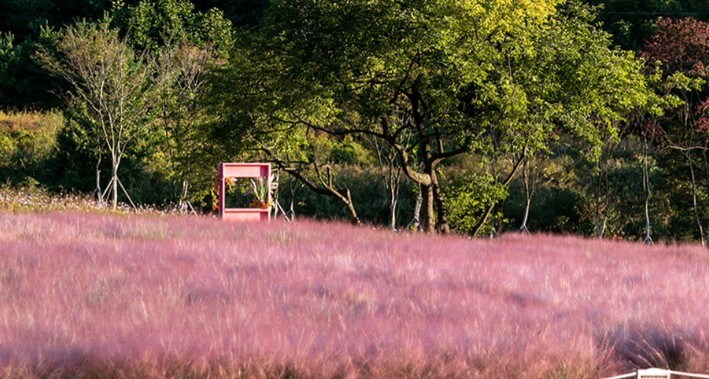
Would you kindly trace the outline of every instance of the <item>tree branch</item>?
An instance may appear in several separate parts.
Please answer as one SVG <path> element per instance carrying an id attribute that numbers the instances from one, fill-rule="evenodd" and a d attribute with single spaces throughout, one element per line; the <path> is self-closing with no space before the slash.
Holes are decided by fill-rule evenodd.
<path id="1" fill-rule="evenodd" d="M 344 194 L 337 190 L 332 183 L 332 178 L 328 168 L 328 178 L 329 183 L 326 183 L 321 176 L 320 170 L 316 162 L 312 162 L 319 180 L 323 186 L 319 186 L 310 180 L 296 168 L 290 167 L 282 160 L 276 157 L 276 155 L 269 149 L 263 146 L 261 150 L 266 153 L 277 166 L 298 180 L 314 192 L 335 198 L 342 202 L 346 207 L 353 223 L 357 224 L 361 224 L 361 221 L 358 216 L 354 207 L 349 189 L 346 189 Z"/>

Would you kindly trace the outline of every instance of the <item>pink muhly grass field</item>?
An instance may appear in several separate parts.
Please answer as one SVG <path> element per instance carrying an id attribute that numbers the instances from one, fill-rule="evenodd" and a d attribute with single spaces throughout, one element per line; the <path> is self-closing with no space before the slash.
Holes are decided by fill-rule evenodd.
<path id="1" fill-rule="evenodd" d="M 84 213 L 0 214 L 0 376 L 33 377 L 295 377 L 378 377 L 595 378 L 653 366 L 709 373 L 709 253 L 699 246 L 648 246 L 565 237 L 508 235 L 494 241 L 395 233 L 341 224 L 308 222 L 286 223 L 226 224 L 210 218 L 144 215 L 127 217 Z"/>

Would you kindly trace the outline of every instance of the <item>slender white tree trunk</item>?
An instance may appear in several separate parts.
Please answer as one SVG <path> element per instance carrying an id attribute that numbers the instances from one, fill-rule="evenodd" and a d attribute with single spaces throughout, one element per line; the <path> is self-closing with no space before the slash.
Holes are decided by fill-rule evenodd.
<path id="1" fill-rule="evenodd" d="M 407 228 L 417 232 L 421 230 L 420 217 L 421 209 L 423 201 L 423 196 L 419 191 L 416 201 L 413 216 Z"/>
<path id="2" fill-rule="evenodd" d="M 523 179 L 525 190 L 525 197 L 526 201 L 525 208 L 521 225 L 519 229 L 520 232 L 528 234 L 529 232 L 527 225 L 531 204 L 531 193 L 530 189 L 529 166 L 529 159 L 527 158 L 524 163 L 523 170 Z"/>
<path id="3" fill-rule="evenodd" d="M 401 168 L 395 168 L 393 164 L 390 164 L 388 168 L 389 172 L 389 184 L 388 182 L 390 201 L 389 207 L 390 213 L 390 227 L 392 230 L 396 230 L 397 216 L 398 201 L 400 189 Z"/>
<path id="4" fill-rule="evenodd" d="M 688 161 L 690 170 L 691 178 L 692 190 L 693 202 L 693 206 L 695 221 L 697 225 L 700 238 L 701 245 L 705 247 L 705 242 L 706 243 L 702 225 L 700 220 L 698 207 L 697 190 L 695 175 L 695 173 L 692 160 L 688 153 L 686 153 L 686 157 Z"/>
<path id="5" fill-rule="evenodd" d="M 117 208 L 118 200 L 119 178 L 118 180 L 118 170 L 120 159 L 114 152 L 112 155 L 112 188 L 111 199 L 112 209 L 114 210 Z"/>
<path id="6" fill-rule="evenodd" d="M 94 190 L 94 193 L 96 197 L 96 199 L 99 205 L 103 205 L 103 199 L 101 186 L 100 173 L 101 155 L 99 151 L 99 154 L 95 168 L 96 168 L 95 172 L 96 186 Z"/>
<path id="7" fill-rule="evenodd" d="M 649 209 L 649 205 L 651 194 L 650 184 L 649 180 L 648 157 L 648 144 L 647 137 L 643 136 L 643 186 L 645 194 L 645 202 L 644 206 L 645 218 L 645 231 L 644 244 L 653 244 L 653 241 L 651 237 L 651 227 Z"/>

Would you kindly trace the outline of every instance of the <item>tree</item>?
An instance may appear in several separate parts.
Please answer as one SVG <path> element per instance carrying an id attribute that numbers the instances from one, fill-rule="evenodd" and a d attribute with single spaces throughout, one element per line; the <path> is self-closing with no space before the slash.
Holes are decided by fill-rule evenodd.
<path id="1" fill-rule="evenodd" d="M 205 87 L 210 68 L 215 60 L 216 53 L 208 47 L 200 47 L 183 40 L 174 46 L 169 43 L 162 51 L 156 69 L 169 84 L 162 87 L 156 105 L 164 137 L 160 149 L 169 162 L 168 176 L 169 180 L 176 183 L 175 187 L 180 189 L 176 199 L 181 209 L 192 208 L 190 186 L 196 182 L 200 183 L 201 170 L 207 171 L 203 162 L 209 144 L 204 136 L 207 133 L 203 126 L 211 117 L 203 106 L 200 92 Z M 206 178 L 208 187 L 211 178 Z M 201 186 L 205 186 L 204 179 Z M 214 165 L 212 160 L 210 166 Z"/>
<path id="2" fill-rule="evenodd" d="M 369 147 L 375 151 L 379 165 L 382 169 L 382 174 L 384 185 L 388 192 L 389 218 L 389 226 L 391 230 L 397 230 L 397 220 L 398 208 L 401 186 L 402 169 L 397 163 L 398 155 L 390 146 L 382 143 L 378 138 L 371 138 L 367 141 L 371 146 Z M 416 218 L 418 215 L 414 215 Z"/>
<path id="3" fill-rule="evenodd" d="M 522 108 L 511 121 L 520 126 L 506 128 L 513 161 L 524 163 L 531 159 L 552 153 L 555 145 L 572 143 L 579 152 L 578 158 L 597 166 L 607 143 L 617 141 L 619 128 L 624 123 L 629 122 L 633 114 L 647 112 L 656 113 L 661 110 L 656 106 L 658 98 L 648 87 L 647 81 L 642 72 L 642 62 L 631 53 L 612 48 L 609 35 L 595 27 L 595 15 L 591 9 L 576 2 L 570 1 L 559 7 L 559 13 L 548 22 L 554 27 L 541 29 L 532 40 L 530 53 L 506 58 L 509 75 L 520 88 Z M 526 227 L 532 195 L 528 176 L 523 165 L 523 178 L 525 189 L 525 208 L 523 213 L 522 228 Z"/>
<path id="4" fill-rule="evenodd" d="M 648 61 L 652 68 L 657 61 L 662 62 L 665 75 L 669 76 L 679 72 L 689 77 L 706 77 L 708 69 L 706 65 L 709 60 L 709 24 L 692 18 L 675 19 L 669 18 L 661 18 L 658 22 L 658 30 L 646 43 L 641 54 Z"/>
<path id="5" fill-rule="evenodd" d="M 110 19 L 105 19 L 98 23 L 94 24 L 81 21 L 65 29 L 57 44 L 57 55 L 45 50 L 40 51 L 38 56 L 48 71 L 64 79 L 71 84 L 72 89 L 66 96 L 67 103 L 76 113 L 84 115 L 92 127 L 92 132 L 111 155 L 111 179 L 107 188 L 111 190 L 111 201 L 113 208 L 117 207 L 119 186 L 125 191 L 118 175 L 119 166 L 128 146 L 144 133 L 154 122 L 156 115 L 154 106 L 158 90 L 163 84 L 160 77 L 156 77 L 154 63 L 144 54 L 136 54 L 118 34 L 118 30 L 110 28 Z M 99 145 L 95 148 L 99 150 L 103 147 Z"/>
<path id="6" fill-rule="evenodd" d="M 233 42 L 232 23 L 224 15 L 223 11 L 217 8 L 211 8 L 203 12 L 195 10 L 194 4 L 187 0 L 142 0 L 132 7 L 122 3 L 114 4 L 114 25 L 120 28 L 124 34 L 129 35 L 128 42 L 138 51 L 146 50 L 157 51 L 169 46 L 177 46 L 182 43 L 188 42 L 192 45 L 202 48 L 208 47 L 212 51 L 222 57 L 228 56 Z"/>
<path id="7" fill-rule="evenodd" d="M 709 146 L 709 136 L 703 128 L 703 104 L 709 100 L 708 88 L 706 87 L 709 61 L 709 24 L 692 18 L 677 20 L 667 18 L 658 20 L 658 30 L 647 42 L 641 54 L 648 62 L 648 70 L 663 78 L 658 81 L 657 91 L 681 101 L 674 103 L 674 109 L 655 126 L 662 138 L 662 146 L 678 153 L 686 160 L 691 185 L 692 205 L 695 223 L 701 243 L 706 243 L 699 209 L 698 198 L 699 193 L 697 175 L 695 171 L 698 162 L 703 161 L 705 170 L 709 169 L 706 152 Z"/>
<path id="8" fill-rule="evenodd" d="M 51 49 L 55 33 L 49 32 L 63 27 L 79 19 L 97 19 L 110 8 L 109 0 L 2 0 L 0 4 L 0 31 L 12 34 L 14 38 L 14 43 L 12 56 L 0 57 L 0 61 L 7 59 L 4 63 L 7 70 L 4 74 L 0 71 L 0 107 L 29 110 L 52 109 L 60 107 L 60 100 L 49 92 L 66 84 L 61 81 L 53 78 L 32 58 L 39 48 Z"/>
<path id="9" fill-rule="evenodd" d="M 188 0 L 141 0 L 133 5 L 119 4 L 114 7 L 113 25 L 119 28 L 129 44 L 137 51 L 150 50 L 157 61 L 156 69 L 167 85 L 162 86 L 155 107 L 158 111 L 159 122 L 150 130 L 151 142 L 146 148 L 150 153 L 140 162 L 142 166 L 160 175 L 169 187 L 174 188 L 173 195 L 181 208 L 190 207 L 192 202 L 209 192 L 212 180 L 211 173 L 217 158 L 213 156 L 208 134 L 205 127 L 213 118 L 205 105 L 207 101 L 203 95 L 208 77 L 226 61 L 233 44 L 233 33 L 231 24 L 219 9 L 213 8 L 201 12 L 195 10 L 195 6 Z"/>
<path id="10" fill-rule="evenodd" d="M 615 43 L 626 49 L 637 51 L 642 50 L 645 43 L 657 30 L 657 19 L 663 17 L 670 17 L 676 19 L 690 17 L 706 21 L 709 17 L 709 3 L 705 0 L 675 0 L 671 1 L 661 0 L 585 0 L 588 4 L 600 6 L 599 18 L 603 23 L 603 28 L 613 35 Z"/>
<path id="11" fill-rule="evenodd" d="M 245 46 L 247 61 L 239 61 L 233 70 L 255 65 L 248 85 L 235 85 L 258 99 L 230 100 L 230 104 L 254 104 L 249 111 L 231 110 L 231 120 L 245 122 L 239 129 L 251 136 L 279 128 L 302 128 L 333 136 L 364 135 L 378 139 L 396 151 L 403 174 L 420 186 L 423 197 L 422 223 L 426 232 L 449 230 L 448 209 L 437 171 L 447 160 L 471 152 L 490 157 L 522 153 L 524 144 L 552 132 L 554 125 L 597 146 L 603 133 L 612 133 L 614 120 L 620 119 L 619 108 L 643 102 L 636 97 L 626 99 L 628 93 L 641 93 L 644 85 L 637 60 L 631 55 L 610 50 L 607 35 L 588 25 L 588 17 L 575 21 L 576 16 L 590 13 L 574 2 L 565 9 L 569 16 L 558 14 L 556 1 L 487 2 L 442 0 L 416 1 L 356 1 L 343 4 L 329 1 L 281 0 L 271 3 L 262 25 Z M 590 49 L 593 58 L 586 59 L 582 49 Z M 224 82 L 247 75 L 225 76 Z M 562 24 L 563 34 L 553 32 Z M 515 175 L 517 163 L 509 175 Z"/>
<path id="12" fill-rule="evenodd" d="M 111 1 L 107 0 L 3 0 L 0 4 L 0 31 L 11 32 L 17 37 L 18 43 L 23 43 L 28 37 L 37 36 L 40 26 L 46 26 L 56 28 L 61 28 L 70 24 L 79 19 L 100 19 L 104 12 L 109 11 Z"/>

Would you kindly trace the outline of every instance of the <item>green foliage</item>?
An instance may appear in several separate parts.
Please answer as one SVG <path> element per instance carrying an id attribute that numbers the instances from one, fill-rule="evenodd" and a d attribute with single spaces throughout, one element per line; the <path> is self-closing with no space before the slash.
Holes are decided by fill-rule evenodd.
<path id="1" fill-rule="evenodd" d="M 61 103 L 57 95 L 63 92 L 66 86 L 62 81 L 51 77 L 33 57 L 39 48 L 50 49 L 56 40 L 57 35 L 51 32 L 79 19 L 98 19 L 109 7 L 109 0 L 2 0 L 0 4 L 0 34 L 8 33 L 14 35 L 12 50 L 9 55 L 0 52 L 0 107 L 5 109 L 26 110 L 48 110 L 58 107 Z M 7 44 L 0 42 L 1 50 L 7 51 Z M 0 40 L 7 39 L 0 36 Z"/>
<path id="2" fill-rule="evenodd" d="M 13 52 L 14 44 L 13 46 L 14 39 L 14 35 L 8 31 L 8 33 L 0 32 L 0 56 L 3 59 L 0 59 L 0 65 L 1 63 L 0 69 L 4 68 L 10 59 Z"/>
<path id="3" fill-rule="evenodd" d="M 226 160 L 215 155 L 213 142 L 208 127 L 216 117 L 206 105 L 206 100 L 202 91 L 212 70 L 219 66 L 221 61 L 216 51 L 207 47 L 199 47 L 188 42 L 163 48 L 159 70 L 168 78 L 169 85 L 164 88 L 157 102 L 160 109 L 160 123 L 151 134 L 156 137 L 155 157 L 147 157 L 145 164 L 157 173 L 161 173 L 175 190 L 171 196 L 176 202 L 196 201 L 210 191 L 215 162 Z"/>
<path id="4" fill-rule="evenodd" d="M 138 50 L 147 50 L 156 51 L 168 46 L 181 44 L 186 42 L 203 47 L 208 46 L 218 52 L 223 56 L 227 56 L 233 43 L 231 22 L 225 18 L 223 12 L 215 7 L 204 12 L 196 11 L 193 3 L 187 0 L 143 0 L 134 6 L 128 6 L 119 2 L 114 4 L 114 11 L 116 15 L 114 24 L 119 27 L 130 36 L 130 43 Z"/>
<path id="5" fill-rule="evenodd" d="M 57 186 L 82 192 L 89 192 L 95 189 L 95 166 L 97 161 L 100 157 L 105 162 L 110 160 L 103 149 L 96 149 L 97 140 L 89 134 L 91 129 L 91 125 L 81 125 L 82 122 L 87 122 L 66 110 L 65 123 L 57 137 L 58 150 L 56 156 L 54 169 L 57 174 L 57 183 L 52 183 L 51 187 Z M 106 177 L 108 169 L 103 168 L 104 183 L 108 180 Z"/>
<path id="6" fill-rule="evenodd" d="M 503 201 L 507 198 L 508 194 L 507 188 L 496 181 L 494 177 L 485 173 L 471 173 L 459 178 L 456 178 L 455 183 L 451 184 L 448 197 L 449 205 L 451 227 L 455 230 L 462 233 L 473 234 L 475 227 L 488 206 L 496 204 Z M 494 227 L 491 222 L 487 227 L 479 232 L 483 234 L 489 234 Z M 501 213 L 496 214 L 497 223 L 504 223 L 504 219 Z"/>
<path id="7" fill-rule="evenodd" d="M 225 17 L 233 22 L 236 27 L 251 27 L 257 25 L 262 19 L 263 13 L 270 0 L 192 0 L 196 8 L 203 11 L 213 8 L 218 8 L 224 11 Z"/>
<path id="8" fill-rule="evenodd" d="M 151 59 L 135 52 L 119 35 L 117 30 L 110 27 L 110 18 L 105 18 L 99 23 L 93 24 L 82 21 L 65 29 L 56 45 L 56 51 L 41 50 L 37 56 L 47 70 L 71 84 L 71 90 L 67 98 L 67 104 L 74 114 L 78 115 L 92 128 L 86 132 L 95 142 L 94 146 L 100 156 L 102 148 L 109 153 L 111 161 L 111 173 L 112 203 L 114 210 L 117 206 L 119 181 L 118 169 L 129 145 L 145 135 L 145 131 L 153 124 L 157 116 L 155 101 L 159 95 L 160 89 L 166 82 L 166 78 L 155 69 L 156 65 Z"/>
<path id="9" fill-rule="evenodd" d="M 643 63 L 631 53 L 610 48 L 610 36 L 593 26 L 593 14 L 579 3 L 573 1 L 566 4 L 560 18 L 539 37 L 536 55 L 522 62 L 520 70 L 529 84 L 528 95 L 539 108 L 534 117 L 535 122 L 550 122 L 563 126 L 568 133 L 581 141 L 588 158 L 593 160 L 598 158 L 606 138 L 616 139 L 618 135 L 618 123 L 632 113 L 648 109 L 657 101 L 655 95 L 648 87 L 646 79 L 642 73 Z"/>
<path id="10" fill-rule="evenodd" d="M 532 200 L 527 225 L 528 230 L 532 232 L 574 233 L 581 234 L 589 233 L 592 229 L 584 218 L 585 213 L 582 205 L 584 198 L 583 194 L 579 192 L 583 175 L 579 175 L 578 159 L 562 152 L 557 142 L 554 150 L 550 151 L 546 154 L 530 159 L 528 173 Z M 501 206 L 501 210 L 505 217 L 509 220 L 508 229 L 516 231 L 522 224 L 526 202 L 525 188 L 521 177 L 510 185 L 508 197 Z"/>
<path id="11" fill-rule="evenodd" d="M 309 152 L 310 160 L 314 160 L 320 162 L 347 165 L 369 166 L 373 165 L 375 160 L 373 154 L 362 145 L 349 136 L 342 138 L 335 138 L 325 135 L 309 136 L 300 146 L 303 152 Z"/>
<path id="12" fill-rule="evenodd" d="M 44 182 L 50 182 L 55 180 L 53 169 L 55 155 L 57 151 L 57 136 L 62 128 L 64 121 L 61 113 L 55 111 L 39 114 L 23 112 L 13 113 L 6 113 L 0 112 L 0 177 L 9 182 L 20 183 L 30 178 Z"/>
<path id="13" fill-rule="evenodd" d="M 233 62 L 234 74 L 224 76 L 222 81 L 239 90 L 226 109 L 234 115 L 228 119 L 237 134 L 258 144 L 263 142 L 262 136 L 285 127 L 290 134 L 298 126 L 336 136 L 375 136 L 396 150 L 408 178 L 427 187 L 435 181 L 435 166 L 446 159 L 471 151 L 492 158 L 546 148 L 557 126 L 586 142 L 591 156 L 597 155 L 604 136 L 615 133 L 615 122 L 622 118 L 621 111 L 644 106 L 650 94 L 640 71 L 642 64 L 634 56 L 611 50 L 608 36 L 590 25 L 592 19 L 587 9 L 574 2 L 557 14 L 557 2 L 493 2 L 484 6 L 477 2 L 442 1 L 410 2 L 328 2 L 302 0 L 272 2 L 260 31 L 245 35 L 244 53 Z M 248 111 L 242 112 L 237 104 L 247 104 Z"/>
<path id="14" fill-rule="evenodd" d="M 210 132 L 205 127 L 215 119 L 205 108 L 206 99 L 203 92 L 206 79 L 214 69 L 218 68 L 229 54 L 233 44 L 232 25 L 218 8 L 198 12 L 190 1 L 182 0 L 144 0 L 132 5 L 121 3 L 114 4 L 115 17 L 113 24 L 119 27 L 129 37 L 128 42 L 138 51 L 145 49 L 155 52 L 158 75 L 164 78 L 165 83 L 154 103 L 159 122 L 155 123 L 132 156 L 140 161 L 132 163 L 136 177 L 134 183 L 143 185 L 135 189 L 138 193 L 149 192 L 153 187 L 153 194 L 165 201 L 189 201 L 197 203 L 210 192 L 216 161 L 227 160 L 214 155 Z M 151 180 L 138 180 L 142 174 Z"/>
<path id="15" fill-rule="evenodd" d="M 39 28 L 46 25 L 56 28 L 60 28 L 79 19 L 98 19 L 110 8 L 111 0 L 3 0 L 0 4 L 0 31 L 7 31 L 13 33 L 17 38 L 18 43 L 22 43 L 29 37 L 35 38 L 40 32 Z"/>
<path id="16" fill-rule="evenodd" d="M 27 38 L 18 44 L 13 35 L 0 33 L 0 106 L 11 109 L 43 109 L 48 110 L 56 107 L 61 103 L 57 94 L 62 92 L 66 85 L 63 81 L 50 76 L 35 59 L 35 55 L 38 49 L 52 50 L 59 36 L 52 28 L 42 25 L 39 29 L 38 34 Z"/>

